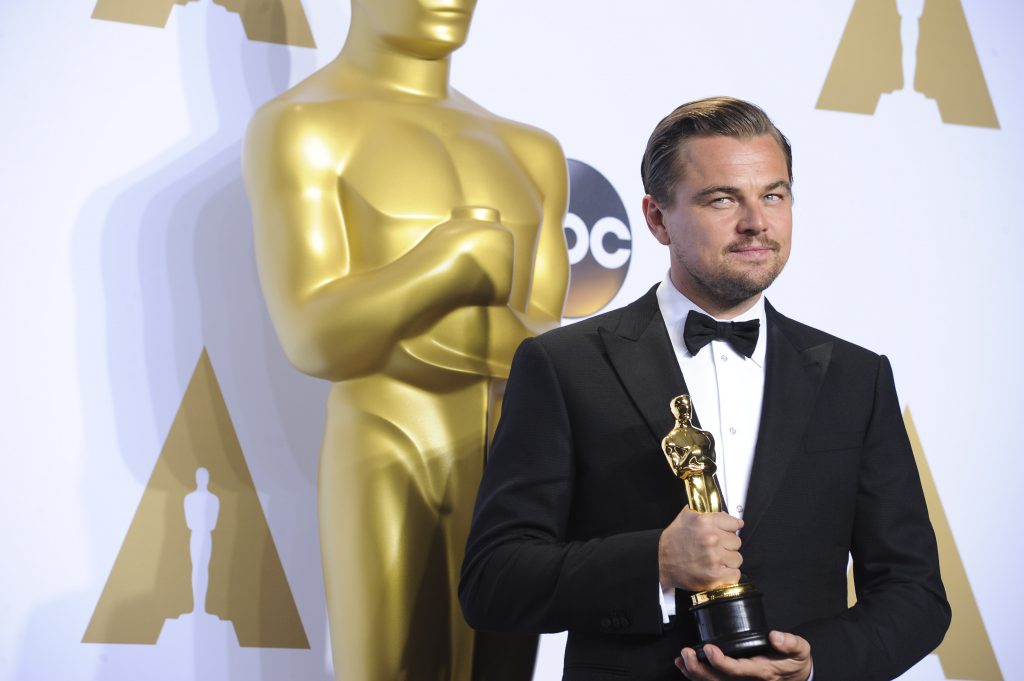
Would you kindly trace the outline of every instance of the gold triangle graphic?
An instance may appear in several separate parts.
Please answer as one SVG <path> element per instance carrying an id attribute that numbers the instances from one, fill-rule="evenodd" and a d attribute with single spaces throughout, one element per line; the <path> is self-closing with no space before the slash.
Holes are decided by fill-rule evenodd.
<path id="1" fill-rule="evenodd" d="M 240 16 L 247 37 L 252 40 L 310 48 L 316 47 L 301 0 L 213 0 L 214 3 Z M 174 4 L 183 5 L 196 0 L 97 0 L 92 18 L 156 27 L 165 27 Z"/>
<path id="2" fill-rule="evenodd" d="M 926 0 L 919 22 L 919 36 L 916 53 L 913 89 L 936 101 L 943 122 L 982 127 L 999 128 L 998 120 L 960 0 Z M 895 0 L 856 0 L 815 108 L 873 115 L 881 96 L 905 88 L 902 59 L 901 19 Z"/>
<path id="3" fill-rule="evenodd" d="M 185 521 L 184 497 L 196 488 L 196 469 L 206 468 L 209 473 L 209 491 L 219 499 L 220 508 L 212 539 L 207 602 L 195 606 L 232 623 L 241 647 L 309 648 L 309 643 L 211 363 L 205 348 L 199 359 L 145 491 L 85 633 L 82 642 L 156 644 L 166 620 L 177 618 L 193 609 L 190 533 Z"/>
<path id="4" fill-rule="evenodd" d="M 960 0 L 927 0 L 920 22 L 920 38 L 914 86 L 916 90 L 937 101 L 942 119 L 946 123 L 995 128 L 1000 127 Z"/>
<path id="5" fill-rule="evenodd" d="M 873 115 L 882 94 L 895 91 L 903 87 L 900 39 L 900 20 L 895 0 L 856 0 L 815 108 Z"/>
<path id="6" fill-rule="evenodd" d="M 164 28 L 168 20 L 172 9 L 175 4 L 183 5 L 191 0 L 98 0 L 91 18 Z"/>
<path id="7" fill-rule="evenodd" d="M 944 640 L 934 652 L 939 658 L 946 678 L 964 681 L 1004 681 L 945 513 L 909 408 L 904 410 L 904 420 L 914 453 L 932 524 L 936 534 L 942 577 L 952 611 L 952 620 Z M 848 601 L 851 607 L 856 601 L 852 570 L 848 573 Z"/>

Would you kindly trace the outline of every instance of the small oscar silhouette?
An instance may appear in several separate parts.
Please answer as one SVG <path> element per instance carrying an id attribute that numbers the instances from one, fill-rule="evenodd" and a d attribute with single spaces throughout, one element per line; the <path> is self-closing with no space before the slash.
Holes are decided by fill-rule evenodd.
<path id="1" fill-rule="evenodd" d="M 691 597 L 691 611 L 696 619 L 701 643 L 697 648 L 698 657 L 704 660 L 703 644 L 717 645 L 726 655 L 736 658 L 748 657 L 769 652 L 771 648 L 760 592 L 749 582 L 723 585 L 708 591 L 694 593 Z M 689 395 L 676 396 L 669 404 L 675 419 L 675 427 L 662 439 L 662 449 L 673 472 L 684 484 L 690 509 L 695 512 L 708 513 L 727 511 L 716 474 L 717 467 L 712 434 L 691 425 L 692 405 Z"/>
<path id="2" fill-rule="evenodd" d="M 897 0 L 896 5 L 901 19 L 900 28 L 901 56 L 903 86 L 900 90 L 882 95 L 876 109 L 877 115 L 909 121 L 942 120 L 937 102 L 914 88 L 918 65 L 918 51 L 920 28 L 920 21 L 926 0 Z"/>
<path id="3" fill-rule="evenodd" d="M 209 582 L 209 567 L 212 550 L 212 533 L 216 526 L 220 507 L 219 498 L 208 490 L 209 474 L 207 468 L 201 467 L 196 470 L 196 489 L 185 497 L 184 506 L 186 524 L 190 532 L 190 556 L 192 568 L 193 612 L 195 617 L 213 617 L 206 611 L 206 599 Z"/>
<path id="4" fill-rule="evenodd" d="M 210 566 L 214 545 L 214 534 L 220 514 L 220 499 L 209 489 L 210 475 L 208 468 L 198 467 L 195 472 L 196 488 L 184 496 L 183 504 L 177 512 L 182 512 L 189 535 L 189 559 L 191 566 L 192 609 L 175 618 L 168 619 L 163 623 L 159 637 L 160 644 L 172 648 L 193 650 L 197 660 L 202 659 L 205 672 L 210 674 L 209 678 L 225 678 L 220 671 L 227 675 L 227 669 L 219 670 L 217 666 L 226 664 L 225 651 L 239 643 L 232 620 L 224 620 L 207 610 L 207 597 L 210 581 Z"/>

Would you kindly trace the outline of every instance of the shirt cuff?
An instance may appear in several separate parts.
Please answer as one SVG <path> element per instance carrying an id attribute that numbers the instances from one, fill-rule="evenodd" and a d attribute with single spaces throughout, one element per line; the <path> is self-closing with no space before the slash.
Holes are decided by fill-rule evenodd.
<path id="1" fill-rule="evenodd" d="M 659 600 L 663 618 L 663 624 L 669 623 L 671 617 L 676 615 L 675 589 L 662 587 L 659 583 Z"/>

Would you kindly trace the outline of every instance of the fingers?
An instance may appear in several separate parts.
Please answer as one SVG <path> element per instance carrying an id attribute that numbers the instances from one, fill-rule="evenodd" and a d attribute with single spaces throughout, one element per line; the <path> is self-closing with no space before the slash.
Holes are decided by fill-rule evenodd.
<path id="1" fill-rule="evenodd" d="M 738 676 L 752 676 L 756 678 L 765 678 L 758 675 L 763 669 L 759 659 L 736 659 L 728 657 L 716 646 L 708 644 L 704 646 L 704 652 L 708 660 L 708 665 L 713 669 L 727 675 Z"/>
<path id="2" fill-rule="evenodd" d="M 733 533 L 739 532 L 743 526 L 743 520 L 723 512 L 716 512 L 718 513 L 702 514 L 709 517 L 719 529 L 726 532 Z"/>
<path id="3" fill-rule="evenodd" d="M 742 521 L 724 513 L 692 514 L 697 517 L 692 521 L 695 527 L 696 541 L 704 551 L 702 565 L 705 571 L 701 589 L 708 589 L 724 585 L 737 583 L 740 579 L 740 570 L 743 560 L 740 550 L 742 543 L 736 532 L 742 525 Z"/>
<path id="4" fill-rule="evenodd" d="M 808 641 L 797 635 L 778 631 L 771 631 L 769 634 L 769 640 L 775 650 L 784 657 L 803 660 L 810 658 L 810 645 Z"/>
<path id="5" fill-rule="evenodd" d="M 684 648 L 681 652 L 680 657 L 676 658 L 675 664 L 689 681 L 718 681 L 723 678 L 715 669 L 704 663 L 699 660 L 695 651 L 690 648 Z M 707 651 L 707 645 L 704 650 Z"/>
<path id="6" fill-rule="evenodd" d="M 723 531 L 735 533 L 740 531 L 744 525 L 744 521 L 741 519 L 724 512 L 706 513 L 700 513 L 691 511 L 688 504 L 681 509 L 677 517 L 678 518 L 689 515 L 691 515 L 697 518 L 701 518 L 717 527 Z"/>
<path id="7" fill-rule="evenodd" d="M 742 525 L 742 521 L 724 513 L 694 513 L 685 508 L 662 533 L 659 544 L 659 567 L 662 586 L 673 586 L 695 591 L 701 591 L 738 582 L 743 559 L 740 553 L 741 541 L 736 532 Z"/>
<path id="8" fill-rule="evenodd" d="M 739 551 L 742 543 L 739 537 L 734 532 L 728 532 L 720 531 L 716 536 L 718 543 L 724 550 L 735 552 Z"/>
<path id="9" fill-rule="evenodd" d="M 784 671 L 777 668 L 775 660 L 762 656 L 740 659 L 730 657 L 724 654 L 717 646 L 706 644 L 703 649 L 708 661 L 708 674 L 707 678 L 712 679 L 780 679 L 789 678 L 784 675 Z"/>
<path id="10" fill-rule="evenodd" d="M 703 648 L 708 663 L 701 663 L 692 649 L 685 648 L 675 663 L 691 681 L 717 681 L 721 679 L 745 678 L 750 679 L 776 679 L 802 681 L 807 678 L 811 671 L 810 644 L 804 639 L 795 635 L 772 630 L 768 637 L 776 651 L 768 656 L 757 656 L 745 659 L 737 659 L 726 656 L 716 645 L 705 644 Z"/>

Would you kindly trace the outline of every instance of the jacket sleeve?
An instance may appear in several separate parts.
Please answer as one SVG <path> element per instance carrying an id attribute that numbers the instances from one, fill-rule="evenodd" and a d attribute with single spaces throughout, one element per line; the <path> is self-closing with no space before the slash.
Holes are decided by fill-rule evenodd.
<path id="1" fill-rule="evenodd" d="M 901 415 L 890 364 L 883 355 L 878 366 L 873 407 L 864 440 L 851 541 L 857 604 L 837 617 L 807 622 L 794 629 L 811 642 L 816 681 L 890 679 L 897 677 L 940 645 L 950 620 L 950 610 L 940 576 L 936 544 L 912 450 Z"/>
<path id="2" fill-rule="evenodd" d="M 579 631 L 659 634 L 662 630 L 662 617 L 658 597 L 658 544 L 661 530 L 645 530 L 574 542 L 569 536 L 576 471 L 573 430 L 564 390 L 542 344 L 530 338 L 521 345 L 513 361 L 500 419 L 478 494 L 459 586 L 459 597 L 467 622 L 476 629 L 534 632 Z"/>

